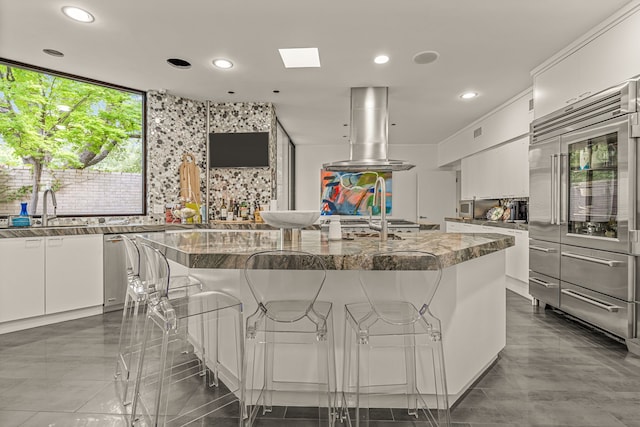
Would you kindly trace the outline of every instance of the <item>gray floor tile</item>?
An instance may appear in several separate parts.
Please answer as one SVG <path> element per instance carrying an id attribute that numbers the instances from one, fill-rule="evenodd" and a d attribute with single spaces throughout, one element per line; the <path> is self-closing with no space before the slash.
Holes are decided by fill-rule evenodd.
<path id="1" fill-rule="evenodd" d="M 35 412 L 25 411 L 10 411 L 0 410 L 0 426 L 5 427 L 17 427 L 21 425 L 31 417 L 35 414 Z"/>
<path id="2" fill-rule="evenodd" d="M 0 400 L 0 409 L 11 410 L 42 411 L 62 411 L 71 412 L 77 410 L 109 384 L 102 381 L 90 381 L 68 380 L 45 381 L 30 379 L 21 383 L 12 389 L 10 393 L 3 393 Z"/>
<path id="3" fill-rule="evenodd" d="M 530 302 L 507 291 L 507 346 L 492 367 L 452 409 L 453 427 L 593 427 L 640 427 L 640 358 L 627 352 L 623 344 L 573 321 L 556 311 L 531 307 Z M 25 422 L 24 426 L 125 426 L 126 422 L 122 413 L 129 412 L 117 400 L 113 376 L 121 313 L 116 312 L 3 335 L 0 344 L 0 426 L 7 427 Z M 259 416 L 255 425 L 259 427 L 305 427 L 324 425 L 323 420 L 317 420 L 317 408 L 295 408 L 275 407 L 272 414 Z M 194 424 L 198 426 L 238 426 L 237 405 L 220 411 Z M 379 409 L 371 419 L 369 427 L 402 427 L 420 425 L 407 418 L 389 416 L 390 409 Z M 216 391 L 200 392 L 182 390 L 176 397 L 176 404 L 192 406 Z"/>
<path id="4" fill-rule="evenodd" d="M 19 426 L 22 427 L 112 427 L 127 427 L 127 420 L 124 416 L 99 414 L 82 414 L 54 412 L 39 412 L 24 423 Z"/>

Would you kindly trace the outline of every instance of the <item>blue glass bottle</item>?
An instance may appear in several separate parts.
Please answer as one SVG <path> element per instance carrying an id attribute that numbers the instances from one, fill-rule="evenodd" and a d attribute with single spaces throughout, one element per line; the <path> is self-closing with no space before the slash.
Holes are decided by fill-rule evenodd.
<path id="1" fill-rule="evenodd" d="M 21 202 L 21 207 L 20 216 L 27 216 L 29 215 L 27 209 L 27 202 L 23 202 L 22 204 Z"/>

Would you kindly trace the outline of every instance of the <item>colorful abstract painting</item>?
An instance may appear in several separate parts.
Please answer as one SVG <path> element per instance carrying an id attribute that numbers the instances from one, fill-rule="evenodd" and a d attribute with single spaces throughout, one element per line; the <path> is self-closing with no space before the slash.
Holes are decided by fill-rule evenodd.
<path id="1" fill-rule="evenodd" d="M 386 187 L 386 213 L 391 214 L 392 198 L 392 173 L 371 171 L 363 172 L 332 172 L 322 169 L 321 174 L 321 215 L 360 215 L 365 216 L 369 215 L 368 207 L 372 206 L 374 198 L 373 190 L 377 177 L 381 176 L 385 179 Z M 380 215 L 380 210 L 378 202 L 372 210 L 373 215 Z"/>

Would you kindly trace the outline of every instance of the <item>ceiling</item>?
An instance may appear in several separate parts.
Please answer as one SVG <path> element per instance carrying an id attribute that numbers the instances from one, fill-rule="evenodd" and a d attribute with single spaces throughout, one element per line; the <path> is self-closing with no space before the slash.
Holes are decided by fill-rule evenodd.
<path id="1" fill-rule="evenodd" d="M 435 144 L 532 85 L 530 71 L 623 6 L 628 0 L 308 0 L 106 0 L 0 0 L 0 57 L 142 90 L 165 89 L 168 93 L 194 99 L 221 102 L 259 101 L 274 102 L 279 119 L 296 144 L 347 144 L 350 86 L 389 86 L 390 124 L 390 144 Z M 278 48 L 319 47 L 321 68 L 285 69 L 278 53 Z M 95 16 L 95 22 L 85 25 L 66 18 L 60 11 L 65 4 L 85 8 Z M 427 50 L 439 51 L 440 57 L 434 64 L 418 65 L 411 61 L 414 54 Z M 236 65 L 231 70 L 215 70 L 210 61 L 220 57 L 230 58 Z M 167 58 L 182 58 L 192 63 L 191 69 L 177 69 L 165 63 Z M 385 65 L 375 65 L 372 58 L 382 52 L 392 59 Z M 458 96 L 469 89 L 481 94 L 476 99 L 463 101 Z M 48 47 L 65 53 L 62 59 L 41 52 Z"/>

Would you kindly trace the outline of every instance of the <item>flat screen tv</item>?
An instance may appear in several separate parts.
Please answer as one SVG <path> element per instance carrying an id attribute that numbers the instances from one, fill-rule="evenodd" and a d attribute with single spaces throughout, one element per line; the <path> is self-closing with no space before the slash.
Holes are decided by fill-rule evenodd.
<path id="1" fill-rule="evenodd" d="M 269 167 L 269 132 L 251 132 L 243 133 L 209 133 L 209 168 L 234 168 L 249 167 L 262 168 Z"/>

